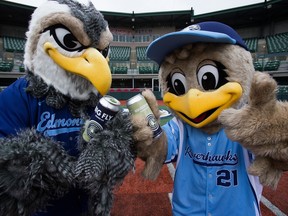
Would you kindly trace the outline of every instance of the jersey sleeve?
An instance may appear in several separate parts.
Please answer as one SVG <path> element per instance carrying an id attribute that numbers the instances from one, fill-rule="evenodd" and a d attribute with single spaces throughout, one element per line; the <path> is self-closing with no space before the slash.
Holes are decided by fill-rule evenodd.
<path id="1" fill-rule="evenodd" d="M 4 137 L 8 135 L 14 134 L 18 131 L 25 128 L 30 126 L 30 112 L 31 114 L 30 107 L 30 99 L 25 90 L 26 86 L 27 86 L 27 82 L 24 78 L 20 78 L 1 92 L 0 95 L 0 137 Z"/>
<path id="2" fill-rule="evenodd" d="M 181 132 L 179 124 L 179 121 L 175 117 L 172 119 L 163 126 L 162 128 L 165 132 L 167 137 L 168 147 L 167 155 L 165 163 L 168 163 L 176 160 L 179 150 L 179 146 L 181 141 L 180 136 L 181 136 Z"/>

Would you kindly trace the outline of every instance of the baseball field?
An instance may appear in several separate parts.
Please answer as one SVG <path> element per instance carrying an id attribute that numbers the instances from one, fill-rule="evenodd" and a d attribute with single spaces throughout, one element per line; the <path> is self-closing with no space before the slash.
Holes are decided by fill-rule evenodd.
<path id="1" fill-rule="evenodd" d="M 158 178 L 154 181 L 147 180 L 142 177 L 141 172 L 144 167 L 144 162 L 139 159 L 137 159 L 135 163 L 135 170 L 131 171 L 125 179 L 123 183 L 116 191 L 114 204 L 111 216 L 172 216 L 171 207 L 171 197 L 173 189 L 173 181 L 175 169 L 175 164 L 170 164 L 164 165 Z M 263 196 L 262 196 L 260 205 L 262 216 L 286 216 L 288 213 L 288 203 L 287 199 L 288 195 L 288 172 L 283 174 L 276 191 L 264 186 Z M 161 125 L 166 123 L 172 116 L 161 117 Z M 159 110 L 170 110 L 159 100 Z M 125 107 L 125 102 L 122 102 L 123 106 Z"/>

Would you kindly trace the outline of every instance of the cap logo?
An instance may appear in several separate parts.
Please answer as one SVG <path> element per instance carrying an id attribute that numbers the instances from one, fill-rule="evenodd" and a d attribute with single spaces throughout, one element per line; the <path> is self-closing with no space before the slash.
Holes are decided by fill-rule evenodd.
<path id="1" fill-rule="evenodd" d="M 193 31 L 196 30 L 200 30 L 201 29 L 199 25 L 195 24 L 190 26 L 189 25 L 189 30 Z"/>

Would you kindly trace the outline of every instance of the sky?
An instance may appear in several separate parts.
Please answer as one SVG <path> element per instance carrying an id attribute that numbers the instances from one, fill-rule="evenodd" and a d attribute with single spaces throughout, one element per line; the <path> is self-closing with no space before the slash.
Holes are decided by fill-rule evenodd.
<path id="1" fill-rule="evenodd" d="M 192 6 L 194 10 L 194 15 L 196 15 L 208 13 L 248 5 L 264 2 L 266 0 L 140 0 L 92 0 L 93 3 L 98 10 L 105 11 L 127 13 L 143 13 L 156 12 L 169 11 L 190 10 Z M 37 7 L 46 0 L 5 0 L 7 1 L 14 2 L 22 4 Z M 84 1 L 80 0 L 78 1 Z"/>

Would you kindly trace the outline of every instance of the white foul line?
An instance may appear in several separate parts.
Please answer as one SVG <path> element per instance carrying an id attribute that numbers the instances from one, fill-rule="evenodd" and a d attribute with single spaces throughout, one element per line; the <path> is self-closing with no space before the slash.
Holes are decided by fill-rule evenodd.
<path id="1" fill-rule="evenodd" d="M 277 216 L 288 216 L 285 214 L 278 208 L 274 205 L 267 199 L 263 196 L 262 195 L 261 201 L 267 208 Z"/>
<path id="2" fill-rule="evenodd" d="M 171 163 L 167 163 L 169 164 L 166 164 L 171 177 L 174 183 L 175 170 L 174 165 Z M 168 193 L 168 197 L 170 201 L 171 206 L 172 208 L 172 193 Z"/>

